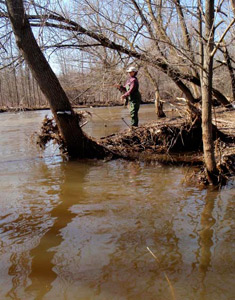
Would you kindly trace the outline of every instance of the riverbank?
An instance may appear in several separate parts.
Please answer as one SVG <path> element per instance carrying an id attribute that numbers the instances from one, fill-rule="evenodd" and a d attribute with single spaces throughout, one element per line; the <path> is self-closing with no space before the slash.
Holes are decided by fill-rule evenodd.
<path id="1" fill-rule="evenodd" d="M 139 127 L 135 129 L 120 127 L 112 129 L 109 123 L 124 121 L 122 125 L 128 126 L 129 113 L 127 109 L 117 108 L 108 109 L 108 114 L 103 116 L 100 110 L 98 113 L 89 108 L 84 115 L 85 119 L 89 114 L 88 120 L 83 120 L 84 128 L 88 135 L 94 137 L 99 144 L 103 145 L 114 158 L 120 157 L 128 160 L 132 160 L 149 162 L 156 161 L 164 164 L 179 165 L 192 165 L 203 166 L 202 137 L 201 126 L 200 122 L 192 124 L 186 120 L 186 113 L 180 107 L 168 108 L 166 118 L 158 119 L 154 113 L 154 106 L 145 106 L 148 112 L 145 117 L 148 117 L 143 121 L 143 116 L 141 111 L 140 116 L 141 122 Z M 215 130 L 215 150 L 219 169 L 228 177 L 235 175 L 235 110 L 223 107 L 217 107 L 213 109 L 213 122 L 219 131 Z M 39 143 L 44 145 L 53 138 L 56 142 L 60 141 L 59 136 L 51 126 L 50 118 L 45 118 L 44 127 L 40 135 L 40 139 Z M 103 137 L 96 134 L 93 127 L 91 131 L 87 131 L 87 127 L 94 122 L 96 123 L 95 129 L 105 128 L 105 134 Z M 84 114 L 80 109 L 76 112 Z M 61 149 L 67 150 L 61 145 Z M 155 120 L 150 122 L 147 120 Z"/>
<path id="2" fill-rule="evenodd" d="M 111 151 L 128 160 L 155 161 L 166 164 L 179 165 L 192 165 L 203 166 L 202 134 L 200 121 L 193 124 L 185 121 L 185 118 L 179 116 L 172 118 L 166 118 L 151 122 L 137 128 L 132 129 L 128 129 L 120 133 L 110 135 L 110 136 L 101 138 L 101 143 Z M 218 163 L 218 168 L 223 176 L 227 178 L 235 175 L 235 110 L 222 107 L 218 107 L 214 109 L 213 122 L 218 129 L 214 134 L 216 159 Z M 200 178 L 207 183 L 204 178 Z"/>
<path id="3" fill-rule="evenodd" d="M 0 113 L 12 112 L 16 112 L 33 111 L 47 110 L 51 109 L 47 106 L 42 106 L 44 107 L 35 107 L 31 108 L 25 107 L 1 107 L 0 109 Z"/>
<path id="4" fill-rule="evenodd" d="M 33 111 L 48 110 L 50 110 L 50 107 L 48 106 L 34 107 L 12 107 L 2 106 L 4 107 L 0 107 L 0 113 L 11 112 Z M 116 103 L 112 102 L 108 103 L 93 103 L 81 105 L 73 105 L 73 108 L 76 109 L 90 108 L 115 107 L 119 107 L 123 106 L 123 104 L 115 102 Z M 149 101 L 145 102 L 142 102 L 141 105 L 155 104 L 154 103 L 154 101 Z"/>

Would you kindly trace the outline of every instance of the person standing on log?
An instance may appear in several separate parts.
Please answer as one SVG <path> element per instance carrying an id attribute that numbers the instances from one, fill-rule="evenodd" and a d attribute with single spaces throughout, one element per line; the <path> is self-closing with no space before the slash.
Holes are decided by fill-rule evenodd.
<path id="1" fill-rule="evenodd" d="M 114 85 L 123 93 L 121 97 L 121 101 L 124 101 L 124 106 L 125 104 L 126 106 L 129 101 L 129 105 L 131 120 L 131 126 L 134 127 L 138 127 L 138 113 L 141 101 L 141 95 L 139 91 L 139 83 L 137 77 L 136 78 L 138 71 L 135 67 L 132 66 L 127 69 L 127 73 L 129 74 L 129 77 L 124 86 L 122 85 Z"/>

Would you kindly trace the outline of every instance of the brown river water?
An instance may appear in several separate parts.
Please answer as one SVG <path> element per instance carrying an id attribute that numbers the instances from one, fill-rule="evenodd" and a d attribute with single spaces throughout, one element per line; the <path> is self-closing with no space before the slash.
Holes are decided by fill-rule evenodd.
<path id="1" fill-rule="evenodd" d="M 39 152 L 31 135 L 39 129 L 46 111 L 36 112 L 6 113 L 0 115 L 0 274 L 0 299 L 29 300 L 33 299 L 84 300 L 154 299 L 159 300 L 229 300 L 235 299 L 234 268 L 234 203 L 235 195 L 234 180 L 221 190 L 205 189 L 187 184 L 183 181 L 192 168 L 184 167 L 163 166 L 157 163 L 130 162 L 121 160 L 109 161 L 86 160 L 82 161 L 63 161 L 54 145 L 50 145 L 45 152 Z M 127 128 L 121 117 L 129 122 L 128 111 L 122 108 L 97 108 L 89 110 L 94 113 L 91 121 L 83 128 L 94 137 L 101 137 Z M 152 106 L 142 106 L 140 116 L 142 123 L 155 118 Z M 147 247 L 151 250 L 155 257 L 148 251 Z"/>

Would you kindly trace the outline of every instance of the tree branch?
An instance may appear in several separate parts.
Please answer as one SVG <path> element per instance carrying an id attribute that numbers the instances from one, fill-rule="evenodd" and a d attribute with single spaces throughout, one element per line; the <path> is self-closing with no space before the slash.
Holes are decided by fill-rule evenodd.
<path id="1" fill-rule="evenodd" d="M 233 19 L 227 27 L 223 34 L 221 36 L 219 40 L 219 41 L 216 46 L 213 50 L 210 55 L 212 56 L 210 57 L 213 57 L 219 48 L 221 43 L 228 32 L 229 30 L 235 22 L 235 18 L 233 18 Z"/>

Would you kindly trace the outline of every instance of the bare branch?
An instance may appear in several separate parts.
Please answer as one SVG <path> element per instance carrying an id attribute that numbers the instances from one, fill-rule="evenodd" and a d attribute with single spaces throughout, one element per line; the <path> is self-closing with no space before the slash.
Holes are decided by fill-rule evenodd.
<path id="1" fill-rule="evenodd" d="M 221 43 L 228 32 L 235 22 L 235 18 L 233 18 L 233 19 L 227 27 L 224 32 L 221 36 L 218 42 L 217 43 L 217 44 L 213 50 L 210 55 L 212 56 L 210 57 L 213 57 L 217 51 L 218 49 L 221 45 Z"/>

